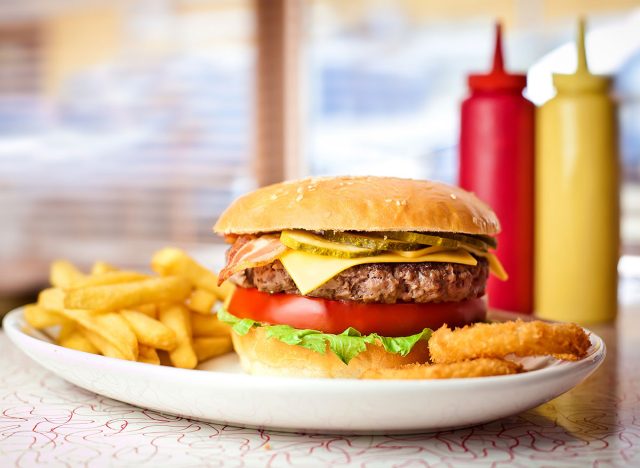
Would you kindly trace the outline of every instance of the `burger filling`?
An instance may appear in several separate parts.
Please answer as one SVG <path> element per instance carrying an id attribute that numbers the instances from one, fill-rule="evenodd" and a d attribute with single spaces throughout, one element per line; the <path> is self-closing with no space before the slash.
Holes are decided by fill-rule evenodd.
<path id="1" fill-rule="evenodd" d="M 354 266 L 340 273 L 319 287 L 306 294 L 307 296 L 338 300 L 389 304 L 407 302 L 423 303 L 460 301 L 484 296 L 486 282 L 489 272 L 488 261 L 478 257 L 476 265 L 428 262 L 422 263 L 375 263 Z M 256 288 L 260 291 L 271 293 L 301 294 L 295 283 L 280 261 L 277 260 L 267 265 L 243 270 L 231 277 L 231 281 L 238 286 L 246 288 Z"/>
<path id="2" fill-rule="evenodd" d="M 506 274 L 496 257 L 488 250 L 496 246 L 493 238 L 454 233 L 420 233 L 416 232 L 378 233 L 284 231 L 280 233 L 234 237 L 227 255 L 227 266 L 220 272 L 219 281 L 229 279 L 239 287 L 219 315 L 220 319 L 232 325 L 236 333 L 245 334 L 255 327 L 267 327 L 267 337 L 322 352 L 328 348 L 346 363 L 371 343 L 381 344 L 389 352 L 406 355 L 419 340 L 428 340 L 431 330 L 445 323 L 456 326 L 481 320 L 486 316 L 486 306 L 482 299 L 489 271 L 504 279 Z"/>

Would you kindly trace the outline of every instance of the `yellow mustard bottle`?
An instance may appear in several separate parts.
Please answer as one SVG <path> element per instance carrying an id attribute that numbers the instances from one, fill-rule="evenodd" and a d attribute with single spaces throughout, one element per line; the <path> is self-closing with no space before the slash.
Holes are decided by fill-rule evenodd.
<path id="1" fill-rule="evenodd" d="M 611 78 L 592 74 L 588 70 L 584 40 L 584 22 L 580 20 L 577 41 L 578 66 L 575 73 L 567 75 L 554 74 L 553 80 L 557 95 L 537 109 L 536 160 L 535 277 L 535 310 L 540 318 L 586 324 L 611 321 L 615 319 L 617 308 L 617 266 L 619 254 L 619 161 L 617 143 L 616 106 L 610 94 Z"/>

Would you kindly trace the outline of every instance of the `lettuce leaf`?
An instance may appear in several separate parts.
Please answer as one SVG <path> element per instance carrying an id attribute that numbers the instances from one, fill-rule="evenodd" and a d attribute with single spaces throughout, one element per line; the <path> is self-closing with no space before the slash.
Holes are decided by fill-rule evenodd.
<path id="1" fill-rule="evenodd" d="M 254 327 L 262 327 L 266 329 L 267 337 L 279 340 L 286 344 L 301 346 L 324 355 L 328 349 L 341 359 L 343 363 L 348 364 L 350 360 L 366 350 L 366 344 L 380 343 L 387 352 L 406 356 L 420 340 L 428 341 L 432 333 L 430 329 L 426 328 L 421 332 L 410 336 L 400 337 L 383 337 L 375 333 L 363 335 L 358 331 L 351 327 L 339 334 L 331 334 L 309 329 L 297 329 L 287 325 L 265 325 L 248 318 L 240 319 L 229 312 L 222 306 L 218 311 L 218 318 L 231 326 L 238 335 L 245 335 Z"/>

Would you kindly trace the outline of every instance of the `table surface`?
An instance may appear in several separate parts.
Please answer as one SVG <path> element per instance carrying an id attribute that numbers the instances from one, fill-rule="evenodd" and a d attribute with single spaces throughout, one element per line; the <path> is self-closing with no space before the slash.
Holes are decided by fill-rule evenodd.
<path id="1" fill-rule="evenodd" d="M 115 465 L 182 466 L 323 466 L 327 465 L 386 466 L 523 466 L 640 466 L 640 307 L 628 307 L 621 311 L 616 325 L 590 327 L 605 339 L 609 354 L 599 370 L 576 388 L 548 403 L 522 414 L 472 428 L 419 435 L 397 436 L 348 436 L 297 434 L 247 429 L 191 420 L 134 407 L 75 387 L 40 367 L 11 345 L 4 333 L 0 333 L 0 466 L 111 466 Z"/>

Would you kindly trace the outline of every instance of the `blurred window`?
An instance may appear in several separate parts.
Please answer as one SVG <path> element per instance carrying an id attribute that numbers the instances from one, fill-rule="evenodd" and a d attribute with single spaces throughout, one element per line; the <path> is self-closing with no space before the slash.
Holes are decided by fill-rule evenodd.
<path id="1" fill-rule="evenodd" d="M 0 24 L 0 207 L 2 227 L 0 234 L 0 275 L 8 279 L 3 289 L 20 289 L 42 279 L 49 259 L 65 256 L 84 265 L 98 257 L 125 265 L 147 264 L 151 250 L 170 242 L 190 247 L 215 241 L 210 229 L 219 212 L 236 196 L 253 186 L 250 156 L 253 130 L 253 79 L 255 55 L 253 5 L 250 0 L 97 1 L 75 2 L 53 0 L 34 10 L 32 2 L 12 2 L 3 12 Z"/>

